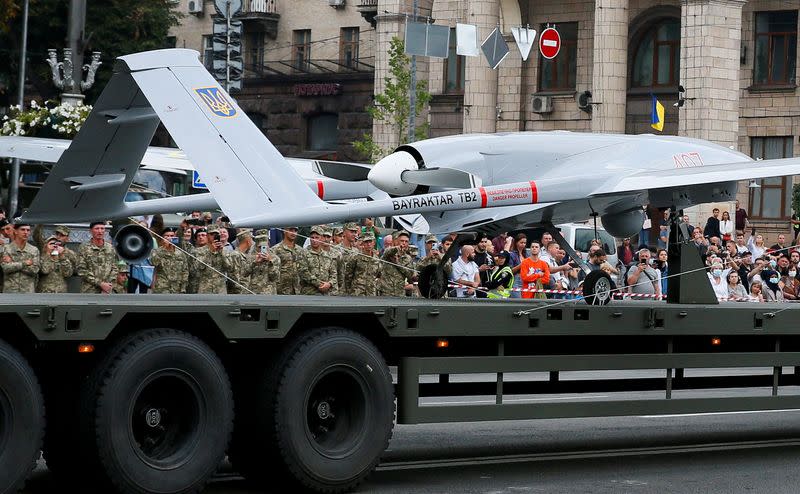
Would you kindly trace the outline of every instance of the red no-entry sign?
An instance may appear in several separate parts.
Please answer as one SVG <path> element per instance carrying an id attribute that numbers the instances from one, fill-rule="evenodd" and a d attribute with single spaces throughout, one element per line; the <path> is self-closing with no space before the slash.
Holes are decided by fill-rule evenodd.
<path id="1" fill-rule="evenodd" d="M 552 59 L 559 53 L 561 45 L 561 36 L 555 28 L 546 28 L 540 35 L 539 46 L 542 56 L 547 59 Z"/>

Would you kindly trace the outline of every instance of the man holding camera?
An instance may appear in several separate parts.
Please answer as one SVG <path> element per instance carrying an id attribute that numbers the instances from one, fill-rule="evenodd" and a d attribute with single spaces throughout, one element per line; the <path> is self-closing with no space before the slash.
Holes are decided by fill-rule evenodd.
<path id="1" fill-rule="evenodd" d="M 257 230 L 254 238 L 255 244 L 255 259 L 252 265 L 250 275 L 250 284 L 249 289 L 256 294 L 275 295 L 277 292 L 277 285 L 280 274 L 280 259 L 272 253 L 269 247 L 269 230 Z"/>
<path id="2" fill-rule="evenodd" d="M 646 294 L 660 296 L 661 294 L 660 272 L 652 267 L 651 262 L 651 253 L 649 249 L 644 248 L 639 251 L 639 258 L 638 263 L 631 265 L 627 272 L 627 282 L 631 293 L 642 294 Z"/>
<path id="3" fill-rule="evenodd" d="M 180 241 L 175 228 L 166 228 L 163 232 L 159 241 L 160 245 L 153 253 L 151 257 L 151 263 L 154 268 L 154 276 L 152 292 L 158 294 L 162 293 L 173 294 L 186 293 L 189 275 L 189 258 L 185 253 L 176 248 Z"/>
<path id="4" fill-rule="evenodd" d="M 37 293 L 65 293 L 68 291 L 67 280 L 73 273 L 76 267 L 67 254 L 66 249 L 63 244 L 55 235 L 52 235 L 45 240 L 44 250 L 40 258 L 40 273 L 37 286 Z"/>
<path id="5" fill-rule="evenodd" d="M 208 244 L 197 249 L 195 253 L 196 261 L 194 264 L 194 269 L 198 277 L 198 281 L 197 294 L 227 294 L 227 275 L 231 270 L 231 263 L 230 258 L 223 253 L 223 246 L 218 226 L 212 224 L 207 227 L 206 231 L 208 239 Z"/>

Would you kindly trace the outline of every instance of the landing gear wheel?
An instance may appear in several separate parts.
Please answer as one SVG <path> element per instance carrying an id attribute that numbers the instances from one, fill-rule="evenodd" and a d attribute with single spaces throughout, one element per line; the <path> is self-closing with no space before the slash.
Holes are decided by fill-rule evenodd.
<path id="1" fill-rule="evenodd" d="M 274 401 L 275 439 L 280 457 L 292 479 L 300 487 L 323 493 L 338 493 L 352 490 L 368 476 L 376 466 L 391 437 L 395 415 L 394 392 L 390 372 L 380 352 L 368 339 L 352 331 L 341 329 L 326 329 L 304 338 L 289 357 L 279 383 Z"/>
<path id="2" fill-rule="evenodd" d="M 21 354 L 5 342 L 0 340 L 0 493 L 16 493 L 23 485 L 35 466 L 41 450 L 45 424 L 44 399 L 36 376 L 33 370 Z"/>
<path id="3" fill-rule="evenodd" d="M 96 452 L 106 478 L 122 493 L 159 492 L 163 493 L 194 492 L 201 490 L 223 459 L 232 430 L 233 416 L 233 400 L 230 382 L 223 365 L 212 349 L 196 337 L 174 330 L 164 329 L 143 332 L 119 347 L 103 368 L 99 369 L 94 406 L 93 423 Z"/>
<path id="4" fill-rule="evenodd" d="M 597 270 L 589 273 L 584 280 L 583 285 L 583 296 L 587 304 L 594 305 L 605 305 L 610 302 L 615 285 L 608 274 L 601 270 Z"/>
<path id="5" fill-rule="evenodd" d="M 418 287 L 421 295 L 426 298 L 435 299 L 443 298 L 447 291 L 447 277 L 441 267 L 437 264 L 432 264 L 423 267 L 418 276 Z"/>

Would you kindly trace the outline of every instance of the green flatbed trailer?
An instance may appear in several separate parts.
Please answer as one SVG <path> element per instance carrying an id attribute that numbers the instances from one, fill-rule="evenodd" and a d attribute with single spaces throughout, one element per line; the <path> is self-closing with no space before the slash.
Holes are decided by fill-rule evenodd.
<path id="1" fill-rule="evenodd" d="M 25 295 L 4 294 L 0 296 L 0 492 L 16 492 L 24 482 L 42 450 L 52 472 L 65 482 L 125 493 L 200 491 L 225 456 L 250 480 L 274 486 L 279 480 L 316 492 L 352 491 L 375 467 L 388 444 L 394 424 L 708 412 L 800 408 L 800 305 L 740 303 L 714 305 L 624 301 L 594 307 L 581 301 L 535 300 L 451 300 L 283 296 Z M 430 397 L 484 397 L 467 405 Z M 610 398 L 585 400 L 580 395 L 600 392 Z M 490 379 L 462 378 L 461 374 L 490 374 Z M 712 374 L 692 373 L 693 369 L 716 369 Z"/>

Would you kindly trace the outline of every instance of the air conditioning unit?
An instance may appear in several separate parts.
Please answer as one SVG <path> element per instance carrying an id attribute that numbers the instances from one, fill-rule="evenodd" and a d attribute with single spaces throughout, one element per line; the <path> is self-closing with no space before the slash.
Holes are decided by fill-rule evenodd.
<path id="1" fill-rule="evenodd" d="M 188 13 L 198 15 L 202 15 L 204 10 L 204 0 L 188 0 Z"/>
<path id="2" fill-rule="evenodd" d="M 337 9 L 345 6 L 345 0 L 328 0 L 331 7 L 337 8 Z"/>
<path id="3" fill-rule="evenodd" d="M 532 101 L 532 111 L 535 113 L 551 113 L 553 110 L 553 106 L 552 97 L 548 96 L 538 95 L 534 95 Z"/>

